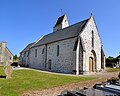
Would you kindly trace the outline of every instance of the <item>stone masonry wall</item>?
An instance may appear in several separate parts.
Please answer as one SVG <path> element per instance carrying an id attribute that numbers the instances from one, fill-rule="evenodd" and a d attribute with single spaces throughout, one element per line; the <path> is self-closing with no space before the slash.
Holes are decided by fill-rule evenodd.
<path id="1" fill-rule="evenodd" d="M 30 57 L 29 58 L 30 62 L 29 67 L 40 69 L 45 69 L 45 45 L 36 47 L 30 49 Z M 37 56 L 35 56 L 35 50 L 37 50 Z M 42 52 L 44 49 L 44 54 L 42 54 Z"/>
<path id="2" fill-rule="evenodd" d="M 53 71 L 57 72 L 72 73 L 73 71 L 74 69 L 75 71 L 75 62 L 76 58 L 75 60 L 76 55 L 75 52 L 77 51 L 73 51 L 74 46 L 76 39 L 77 38 L 73 38 L 65 40 L 64 40 L 48 44 L 46 45 L 48 46 L 44 45 L 36 47 L 30 49 L 30 62 L 29 67 L 40 69 L 44 69 Z M 59 44 L 59 56 L 57 56 L 57 47 Z M 51 69 L 49 69 L 49 60 L 51 60 Z M 35 50 L 37 50 L 37 57 L 35 57 Z M 44 52 L 42 55 L 43 50 L 44 48 Z M 47 48 L 47 53 L 46 50 L 46 46 Z M 46 56 L 47 54 L 47 58 Z"/>
<path id="3" fill-rule="evenodd" d="M 6 42 L 2 42 L 0 48 L 0 65 L 5 66 L 6 62 L 12 63 L 13 61 L 13 56 L 9 51 L 7 48 L 7 43 Z"/>
<path id="4" fill-rule="evenodd" d="M 82 37 L 86 52 L 85 55 L 86 53 L 85 58 L 87 58 L 83 60 L 85 60 L 85 64 L 83 64 L 83 70 L 89 71 L 89 58 L 91 54 L 91 51 L 94 50 L 96 54 L 96 64 L 97 70 L 100 70 L 101 68 L 101 43 L 98 31 L 96 27 L 95 23 L 93 19 L 93 17 L 91 17 L 87 25 L 84 30 L 81 34 L 81 38 Z M 92 30 L 94 33 L 94 49 L 92 46 Z"/>
<path id="5" fill-rule="evenodd" d="M 75 56 L 76 58 L 75 53 L 77 51 L 73 51 L 74 46 L 76 39 L 77 38 L 70 38 L 72 39 L 68 39 L 61 41 L 60 41 L 53 43 L 47 45 L 47 64 L 48 64 L 50 63 L 48 63 L 50 59 L 51 61 L 51 70 L 54 71 L 68 73 L 72 73 L 73 71 L 74 69 L 75 71 L 75 59 L 76 61 Z M 57 56 L 57 47 L 59 44 L 59 56 Z M 48 65 L 47 66 L 48 69 Z"/>

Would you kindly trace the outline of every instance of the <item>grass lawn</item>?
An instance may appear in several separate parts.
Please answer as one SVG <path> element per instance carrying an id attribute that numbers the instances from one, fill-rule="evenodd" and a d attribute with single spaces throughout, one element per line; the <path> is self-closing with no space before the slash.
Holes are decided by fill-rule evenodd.
<path id="1" fill-rule="evenodd" d="M 106 71 L 111 72 L 119 72 L 120 70 L 120 68 L 110 68 Z"/>
<path id="2" fill-rule="evenodd" d="M 58 86 L 59 86 L 67 84 L 81 81 L 86 80 L 91 80 L 96 78 L 87 77 L 83 77 L 71 76 L 67 76 L 61 75 L 51 74 L 40 72 L 39 72 L 32 70 L 15 70 L 13 73 L 13 78 L 10 79 L 0 78 L 0 96 L 18 96 L 22 94 L 24 92 L 30 90 L 40 90 L 53 87 Z M 0 76 L 5 76 L 3 69 L 3 67 L 0 67 Z"/>

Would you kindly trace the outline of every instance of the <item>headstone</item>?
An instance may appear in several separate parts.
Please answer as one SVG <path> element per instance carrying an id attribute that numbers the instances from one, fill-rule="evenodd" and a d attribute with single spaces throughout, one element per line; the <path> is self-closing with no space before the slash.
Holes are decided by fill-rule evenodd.
<path id="1" fill-rule="evenodd" d="M 6 63 L 6 67 L 5 65 L 4 71 L 6 75 L 6 79 L 12 78 L 12 76 L 13 70 L 11 65 L 7 62 Z"/>
<path id="2" fill-rule="evenodd" d="M 5 67 L 4 71 L 6 75 L 6 79 L 12 78 L 12 72 L 13 74 L 12 66 L 9 65 Z"/>

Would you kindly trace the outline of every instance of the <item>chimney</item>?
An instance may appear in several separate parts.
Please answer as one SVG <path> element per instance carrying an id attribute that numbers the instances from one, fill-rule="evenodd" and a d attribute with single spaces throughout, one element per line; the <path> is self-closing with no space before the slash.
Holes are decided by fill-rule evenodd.
<path id="1" fill-rule="evenodd" d="M 5 55 L 4 57 L 5 54 L 5 50 L 7 45 L 7 42 L 3 41 L 1 43 L 1 62 L 5 63 L 4 62 Z"/>
<path id="2" fill-rule="evenodd" d="M 2 40 L 1 46 L 2 48 L 6 48 L 7 44 L 7 42 L 3 41 Z"/>

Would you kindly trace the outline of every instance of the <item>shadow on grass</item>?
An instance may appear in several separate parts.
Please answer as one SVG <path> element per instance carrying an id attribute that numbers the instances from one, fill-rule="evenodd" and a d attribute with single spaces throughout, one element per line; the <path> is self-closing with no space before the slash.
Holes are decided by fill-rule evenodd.
<path id="1" fill-rule="evenodd" d="M 0 78 L 6 78 L 6 76 L 0 75 Z"/>

